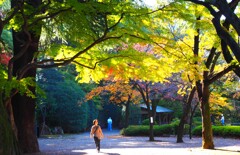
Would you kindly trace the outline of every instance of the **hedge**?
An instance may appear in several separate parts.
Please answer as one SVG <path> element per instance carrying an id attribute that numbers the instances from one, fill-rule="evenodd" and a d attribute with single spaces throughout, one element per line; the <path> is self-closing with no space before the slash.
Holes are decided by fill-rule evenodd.
<path id="1" fill-rule="evenodd" d="M 132 125 L 128 127 L 121 130 L 120 134 L 122 135 L 129 136 L 149 136 L 149 125 Z M 162 126 L 156 125 L 155 125 L 153 129 L 154 133 L 155 136 L 159 136 L 166 135 L 174 134 L 174 129 L 172 125 L 166 124 L 164 125 L 160 125 Z"/>
<path id="2" fill-rule="evenodd" d="M 236 137 L 240 138 L 240 126 L 212 126 L 213 131 L 213 135 L 215 136 L 230 137 Z M 199 126 L 193 129 L 193 135 L 200 136 L 202 136 L 202 126 Z"/>

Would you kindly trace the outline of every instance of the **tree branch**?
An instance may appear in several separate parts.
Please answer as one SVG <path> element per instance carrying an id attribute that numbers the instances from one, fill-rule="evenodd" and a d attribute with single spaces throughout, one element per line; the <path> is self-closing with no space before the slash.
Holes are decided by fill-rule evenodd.
<path id="1" fill-rule="evenodd" d="M 229 66 L 220 72 L 216 73 L 218 74 L 213 75 L 213 77 L 208 80 L 207 83 L 210 84 L 211 84 L 222 77 L 223 76 L 234 69 L 236 66 L 232 65 L 230 66 Z"/>

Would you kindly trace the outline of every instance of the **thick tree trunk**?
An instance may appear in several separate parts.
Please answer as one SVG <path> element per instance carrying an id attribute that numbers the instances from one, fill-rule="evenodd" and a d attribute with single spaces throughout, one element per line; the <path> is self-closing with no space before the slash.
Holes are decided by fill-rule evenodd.
<path id="1" fill-rule="evenodd" d="M 30 153 L 39 152 L 39 148 L 37 139 L 36 135 L 34 131 L 35 109 L 36 100 L 33 98 L 28 97 L 24 94 L 23 96 L 18 93 L 12 98 L 12 102 L 15 122 L 18 130 L 18 141 L 20 146 L 24 153 Z M 24 51 L 21 49 L 25 46 L 22 45 L 30 40 L 27 39 L 29 39 L 27 35 L 23 32 L 13 32 L 14 55 L 18 55 L 20 52 L 24 52 L 24 53 L 20 58 L 15 61 L 14 60 L 13 69 L 13 75 L 17 77 L 21 74 L 21 69 L 29 63 L 36 60 L 33 59 L 35 54 L 38 50 L 39 36 L 33 33 L 31 35 L 31 43 L 29 47 Z M 34 79 L 35 79 L 36 75 L 36 68 L 31 68 L 20 78 L 30 77 Z M 35 93 L 35 87 L 31 87 L 33 88 L 29 88 L 33 93 L 34 95 Z"/>
<path id="2" fill-rule="evenodd" d="M 20 146 L 24 153 L 28 153 L 39 152 L 39 148 L 37 139 L 36 135 L 34 131 L 34 127 L 35 111 L 35 99 L 30 98 L 26 96 L 22 96 L 19 94 L 17 94 L 13 99 L 12 101 L 14 109 L 14 113 L 16 125 L 18 129 L 18 139 Z"/>
<path id="3" fill-rule="evenodd" d="M 213 138 L 212 128 L 210 114 L 209 96 L 210 96 L 209 86 L 207 84 L 203 84 L 203 91 L 201 103 L 202 121 L 202 148 L 205 149 L 214 149 L 214 145 Z"/>
<path id="4" fill-rule="evenodd" d="M 39 152 L 39 148 L 37 138 L 34 132 L 35 107 L 35 102 L 37 101 L 33 98 L 28 97 L 24 94 L 23 96 L 18 93 L 12 98 L 12 102 L 15 122 L 18 130 L 18 139 L 20 146 L 24 153 L 28 153 Z M 16 77 L 18 72 L 23 66 L 24 66 L 31 62 L 34 56 L 34 53 L 38 50 L 37 45 L 36 47 L 30 46 L 22 57 L 15 62 L 14 61 L 13 72 Z M 21 51 L 21 43 L 16 38 L 16 36 L 20 33 L 13 33 L 14 41 L 14 54 L 18 54 L 19 51 Z M 22 77 L 31 77 L 35 79 L 36 73 L 36 69 L 32 68 Z M 30 88 L 35 95 L 35 88 L 33 87 L 34 88 Z M 25 38 L 22 35 L 21 38 Z"/>
<path id="5" fill-rule="evenodd" d="M 10 123 L 8 117 L 6 110 L 4 107 L 2 98 L 2 94 L 0 91 L 0 155 L 20 155 L 22 154 L 20 150 L 18 145 L 17 140 L 13 131 Z"/>

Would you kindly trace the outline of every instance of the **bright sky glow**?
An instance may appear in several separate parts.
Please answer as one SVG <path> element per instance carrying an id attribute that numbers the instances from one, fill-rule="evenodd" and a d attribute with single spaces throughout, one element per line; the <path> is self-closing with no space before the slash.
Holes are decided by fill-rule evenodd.
<path id="1" fill-rule="evenodd" d="M 144 0 L 144 4 L 145 3 L 150 6 L 156 6 L 157 4 L 157 0 Z"/>
<path id="2" fill-rule="evenodd" d="M 172 1 L 173 0 L 142 0 L 146 5 L 152 8 L 156 8 L 155 9 L 159 7 L 161 5 L 165 5 Z"/>

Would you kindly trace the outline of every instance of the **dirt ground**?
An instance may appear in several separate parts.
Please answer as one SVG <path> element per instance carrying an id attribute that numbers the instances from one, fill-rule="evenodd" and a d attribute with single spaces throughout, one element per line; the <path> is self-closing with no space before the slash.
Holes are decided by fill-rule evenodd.
<path id="1" fill-rule="evenodd" d="M 100 153 L 97 153 L 93 139 L 89 138 L 89 133 L 86 133 L 70 135 L 56 136 L 45 138 L 39 138 L 40 153 L 30 154 L 33 155 L 86 155 L 90 154 L 109 155 L 179 155 L 218 155 L 240 155 L 240 139 L 236 139 L 215 137 L 214 140 L 215 150 L 201 149 L 202 141 L 201 137 L 194 137 L 190 140 L 187 136 L 184 139 L 184 143 L 176 143 L 176 136 L 162 137 L 155 137 L 155 141 L 153 142 L 148 141 L 148 137 L 125 137 L 119 135 L 119 130 L 115 130 L 111 131 L 103 130 L 105 136 L 101 143 L 101 149 Z"/>

